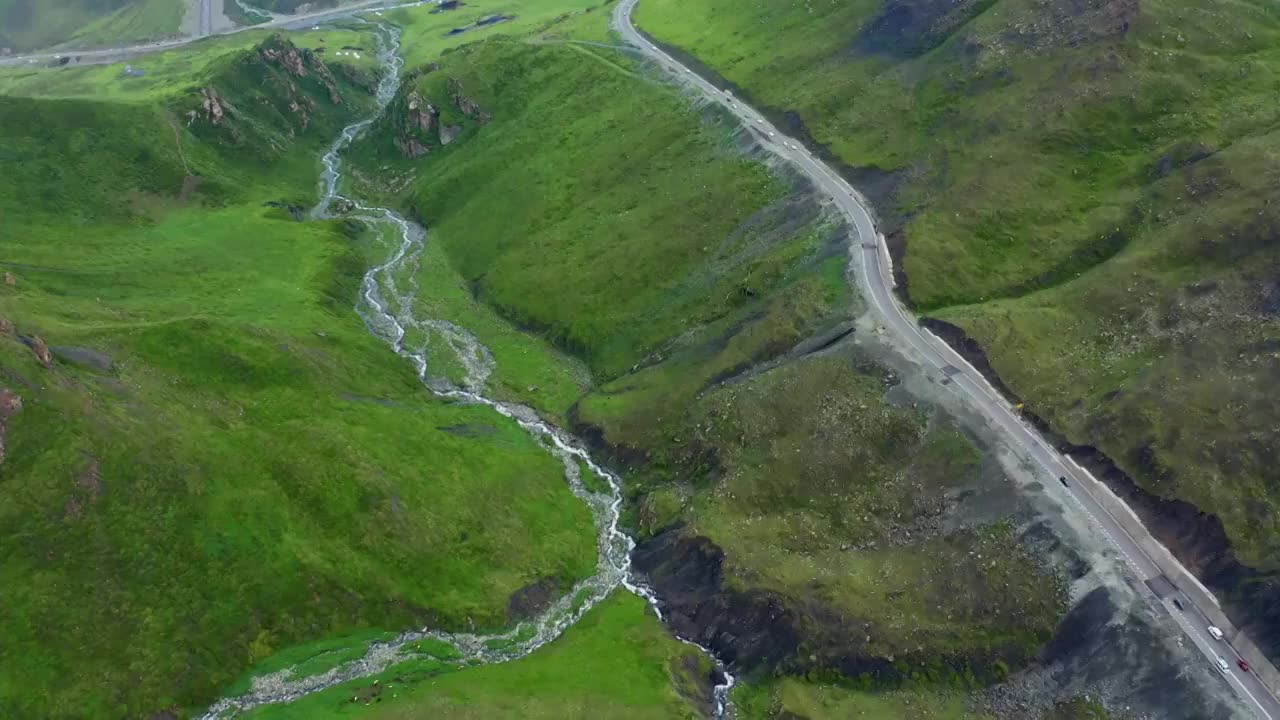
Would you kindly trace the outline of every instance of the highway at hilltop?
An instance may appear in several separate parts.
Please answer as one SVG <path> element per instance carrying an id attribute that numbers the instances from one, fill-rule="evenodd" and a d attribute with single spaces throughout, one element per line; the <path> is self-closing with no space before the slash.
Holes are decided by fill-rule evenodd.
<path id="1" fill-rule="evenodd" d="M 854 188 L 798 142 L 785 136 L 763 115 L 701 77 L 649 41 L 633 25 L 630 14 L 640 0 L 621 0 L 614 13 L 615 26 L 628 43 L 735 115 L 747 127 L 757 134 L 766 148 L 797 166 L 816 186 L 827 192 L 856 229 L 859 256 L 854 273 L 863 295 L 883 326 L 908 346 L 938 378 L 943 379 L 998 431 L 1010 447 L 1045 470 L 1051 479 L 1049 484 L 1061 488 L 1073 508 L 1083 511 L 1127 565 L 1171 615 L 1193 644 L 1204 654 L 1210 667 L 1216 669 L 1216 659 L 1220 654 L 1230 665 L 1223 677 L 1241 698 L 1262 720 L 1280 720 L 1280 704 L 1254 673 L 1241 671 L 1236 665 L 1237 654 L 1227 643 L 1213 640 L 1208 634 L 1204 612 L 1183 592 L 1170 583 L 1144 547 L 1160 547 L 1151 535 L 1134 538 L 1088 489 L 1098 481 L 1054 449 L 979 373 L 942 340 L 921 327 L 895 298 L 893 274 L 884 241 L 878 234 L 865 201 Z M 1171 605 L 1175 597 L 1186 608 L 1182 611 Z"/>
<path id="2" fill-rule="evenodd" d="M 70 57 L 73 64 L 100 64 L 121 61 L 140 55 L 179 47 L 207 37 L 234 34 L 248 30 L 283 29 L 332 20 L 355 12 L 374 11 L 429 4 L 435 0 L 422 0 L 414 2 L 379 0 L 366 0 L 348 5 L 297 15 L 281 17 L 266 23 L 214 30 L 212 0 L 199 0 L 197 35 L 122 47 L 81 50 L 67 49 L 29 54 L 0 57 L 0 67 L 10 66 L 46 64 Z"/>

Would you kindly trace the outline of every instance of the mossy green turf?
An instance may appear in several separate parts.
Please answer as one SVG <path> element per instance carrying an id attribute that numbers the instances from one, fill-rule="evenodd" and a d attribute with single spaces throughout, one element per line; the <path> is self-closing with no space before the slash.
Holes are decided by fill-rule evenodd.
<path id="1" fill-rule="evenodd" d="M 604 718 L 633 719 L 701 717 L 693 701 L 707 692 L 706 676 L 710 671 L 709 661 L 697 648 L 672 639 L 643 600 L 621 590 L 590 611 L 558 640 L 524 658 L 499 665 L 467 668 L 436 661 L 410 661 L 393 667 L 377 676 L 343 684 L 284 706 L 267 706 L 243 715 L 254 720 L 325 720 L 329 718 L 355 718 L 381 720 L 433 717 L 466 718 Z"/>
<path id="2" fill-rule="evenodd" d="M 265 103 L 279 79 L 258 60 L 234 56 L 211 64 L 210 74 L 149 92 L 147 103 L 0 97 L 0 233 L 5 237 L 0 262 L 18 283 L 0 287 L 0 317 L 57 347 L 92 348 L 114 360 L 108 370 L 63 349 L 47 370 L 14 335 L 0 337 L 0 383 L 24 398 L 25 408 L 8 421 L 0 483 L 0 716 L 139 717 L 202 706 L 248 667 L 289 645 L 369 628 L 397 629 L 422 623 L 459 628 L 505 626 L 507 597 L 527 584 L 551 577 L 565 585 L 593 571 L 596 553 L 591 515 L 565 488 L 562 466 L 515 424 L 482 407 L 446 405 L 427 396 L 410 366 L 369 335 L 352 310 L 371 234 L 343 221 L 299 223 L 264 200 L 302 201 L 314 195 L 318 154 L 341 125 L 370 105 L 363 91 L 339 78 L 344 104 L 336 107 L 303 81 L 296 91 L 322 99 L 303 130 Z M 204 121 L 172 122 L 193 105 L 191 82 L 216 84 L 224 98 L 241 106 L 236 140 Z"/>
<path id="3" fill-rule="evenodd" d="M 73 44 L 77 47 L 97 46 L 157 39 L 178 34 L 185 10 L 184 0 L 62 0 L 58 2 L 44 2 L 29 0 L 0 0 L 0 46 L 19 52 L 51 46 Z"/>
<path id="4" fill-rule="evenodd" d="M 1273 429 L 1280 416 L 1268 393 L 1280 372 L 1268 340 L 1276 337 L 1273 220 L 1277 104 L 1272 102 L 1280 69 L 1280 10 L 1266 2 L 1109 2 L 1085 9 L 1065 3 L 1030 4 L 1008 0 L 952 6 L 910 1 L 744 3 L 725 0 L 643 0 L 637 22 L 658 38 L 689 51 L 769 108 L 796 111 L 813 138 L 846 164 L 898 172 L 899 190 L 882 213 L 905 219 L 907 289 L 920 308 L 961 325 L 988 350 L 994 367 L 1029 406 L 1076 442 L 1100 447 L 1150 492 L 1184 499 L 1221 518 L 1241 560 L 1268 571 L 1280 568 L 1280 509 L 1268 477 L 1280 451 Z M 891 6 L 911 5 L 923 19 L 897 32 Z"/>

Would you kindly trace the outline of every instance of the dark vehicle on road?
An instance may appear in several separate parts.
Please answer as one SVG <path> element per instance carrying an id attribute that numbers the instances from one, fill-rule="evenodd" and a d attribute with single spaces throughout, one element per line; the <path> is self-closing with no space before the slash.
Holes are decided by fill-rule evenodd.
<path id="1" fill-rule="evenodd" d="M 1248 662 L 1242 658 L 1237 658 L 1237 664 L 1242 671 L 1246 672 L 1250 672 L 1250 666 Z"/>

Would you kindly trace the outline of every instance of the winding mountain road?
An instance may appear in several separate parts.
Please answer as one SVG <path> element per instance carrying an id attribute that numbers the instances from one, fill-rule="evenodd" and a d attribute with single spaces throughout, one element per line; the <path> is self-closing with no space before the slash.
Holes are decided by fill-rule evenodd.
<path id="1" fill-rule="evenodd" d="M 793 164 L 830 196 L 856 229 L 858 246 L 854 272 L 863 295 L 884 327 L 907 345 L 939 379 L 947 381 L 1013 448 L 1058 481 L 1049 484 L 1062 492 L 1070 507 L 1081 510 L 1143 584 L 1215 669 L 1219 655 L 1225 658 L 1230 668 L 1223 675 L 1230 686 L 1262 720 L 1280 720 L 1280 704 L 1255 674 L 1237 669 L 1235 661 L 1239 657 L 1229 643 L 1212 639 L 1206 631 L 1210 616 L 1222 616 L 1210 594 L 1199 585 L 1140 524 L 1128 509 L 1084 469 L 1055 450 L 991 385 L 944 341 L 923 328 L 895 298 L 891 262 L 883 237 L 878 234 L 866 202 L 854 188 L 799 143 L 780 132 L 765 116 L 704 79 L 652 43 L 634 27 L 631 14 L 639 0 L 621 0 L 614 13 L 615 27 L 629 44 L 733 114 L 757 134 L 765 147 Z M 1190 591 L 1180 590 L 1166 575 L 1175 574 Z M 1259 667 L 1266 659 L 1251 656 L 1250 663 Z M 1112 515 L 1108 506 L 1129 517 Z M 1215 604 L 1213 608 L 1202 607 L 1207 602 Z M 1181 574 L 1170 570 L 1171 563 Z"/>

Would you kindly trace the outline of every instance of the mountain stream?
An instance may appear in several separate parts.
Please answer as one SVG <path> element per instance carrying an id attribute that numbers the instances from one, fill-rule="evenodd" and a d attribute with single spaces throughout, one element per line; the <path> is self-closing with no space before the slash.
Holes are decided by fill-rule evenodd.
<path id="1" fill-rule="evenodd" d="M 452 633 L 429 629 L 405 632 L 390 641 L 373 643 L 363 657 L 317 674 L 296 678 L 292 667 L 254 678 L 248 693 L 219 700 L 204 713 L 202 720 L 228 718 L 261 705 L 286 703 L 344 682 L 375 675 L 395 664 L 427 656 L 412 648 L 422 640 L 438 640 L 456 648 L 461 657 L 454 661 L 461 665 L 500 663 L 525 657 L 557 637 L 620 586 L 646 600 L 661 619 L 661 604 L 652 591 L 631 574 L 630 554 L 635 542 L 618 528 L 622 495 L 619 477 L 595 463 L 581 442 L 541 418 L 527 406 L 493 400 L 482 394 L 495 362 L 490 352 L 467 330 L 445 320 L 416 317 L 414 305 L 418 291 L 417 272 L 425 248 L 426 229 L 390 209 L 370 206 L 340 195 L 341 153 L 383 113 L 398 91 L 403 63 L 399 28 L 377 23 L 378 57 L 385 72 L 376 91 L 377 105 L 370 117 L 346 127 L 322 157 L 321 195 L 311 215 L 319 220 L 336 217 L 332 208 L 339 200 L 350 209 L 344 216 L 391 229 L 401 240 L 386 260 L 365 272 L 356 309 L 373 335 L 387 342 L 396 353 L 412 363 L 425 386 L 438 397 L 460 402 L 483 405 L 516 422 L 562 463 L 570 492 L 590 507 L 597 530 L 598 557 L 595 574 L 581 581 L 537 617 L 498 635 Z M 460 384 L 431 374 L 427 346 L 433 333 L 455 353 L 465 372 Z M 714 687 L 715 718 L 725 717 L 733 677 L 718 660 L 714 660 L 724 679 Z M 580 475 L 581 465 L 601 478 L 610 489 L 606 494 L 589 491 Z"/>

